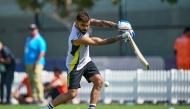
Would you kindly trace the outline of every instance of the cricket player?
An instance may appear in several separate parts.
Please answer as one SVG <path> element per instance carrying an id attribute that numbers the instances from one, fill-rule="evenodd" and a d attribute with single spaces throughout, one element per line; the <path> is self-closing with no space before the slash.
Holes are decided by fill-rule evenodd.
<path id="1" fill-rule="evenodd" d="M 130 35 L 134 38 L 134 33 L 129 22 L 124 20 L 121 21 L 117 24 L 111 21 L 99 20 L 91 18 L 87 12 L 79 12 L 76 18 L 76 22 L 74 22 L 68 41 L 68 46 L 69 46 L 68 50 L 68 54 L 66 60 L 66 64 L 68 76 L 67 75 L 68 85 L 68 91 L 66 94 L 62 94 L 58 96 L 44 108 L 41 109 L 52 109 L 60 104 L 72 99 L 76 97 L 77 96 L 78 88 L 80 88 L 80 82 L 83 75 L 89 83 L 91 82 L 93 83 L 93 87 L 90 96 L 90 100 L 89 109 L 94 109 L 96 108 L 96 104 L 100 95 L 101 89 L 103 85 L 104 82 L 102 77 L 101 77 L 100 73 L 95 65 L 92 61 L 89 54 L 89 46 L 98 46 L 111 44 L 116 42 L 120 40 L 128 40 L 128 36 Z M 90 26 L 106 28 L 115 28 L 121 30 L 128 30 L 130 31 L 118 36 L 103 39 L 96 37 L 89 37 L 89 35 L 88 30 Z"/>

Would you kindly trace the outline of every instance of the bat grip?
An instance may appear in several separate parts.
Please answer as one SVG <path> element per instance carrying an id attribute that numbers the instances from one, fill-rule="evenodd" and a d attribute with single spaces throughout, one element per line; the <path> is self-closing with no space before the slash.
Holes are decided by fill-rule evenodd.
<path id="1" fill-rule="evenodd" d="M 133 37 L 132 36 L 132 35 L 130 31 L 131 30 L 125 30 L 122 32 L 129 32 L 130 34 L 131 35 L 127 37 Z M 126 42 L 127 42 L 127 40 L 123 40 Z M 128 38 L 128 39 L 129 39 L 130 38 Z"/>

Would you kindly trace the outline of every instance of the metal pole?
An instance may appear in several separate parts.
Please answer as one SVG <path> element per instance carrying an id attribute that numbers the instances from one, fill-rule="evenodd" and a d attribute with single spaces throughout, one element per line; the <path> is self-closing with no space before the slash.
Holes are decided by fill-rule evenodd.
<path id="1" fill-rule="evenodd" d="M 40 32 L 42 29 L 43 16 L 38 13 L 40 12 L 35 12 L 34 17 L 35 23 L 38 27 Z M 42 8 L 41 7 L 42 0 L 36 0 L 38 7 L 38 8 Z"/>
<path id="2" fill-rule="evenodd" d="M 124 55 L 123 54 L 122 49 L 122 41 L 119 41 L 119 48 L 120 56 Z M 121 4 L 119 6 L 119 19 L 123 18 L 122 17 Z M 119 34 L 123 34 L 120 32 L 119 30 Z"/>
<path id="3" fill-rule="evenodd" d="M 35 19 L 35 23 L 38 27 L 40 31 L 41 26 L 40 23 L 39 16 L 38 12 L 35 12 L 35 17 L 34 15 Z"/>
<path id="4" fill-rule="evenodd" d="M 121 3 L 119 7 L 120 20 L 126 20 L 126 0 L 121 0 Z M 123 56 L 127 55 L 127 43 L 126 43 L 122 41 L 120 41 L 120 55 Z M 121 35 L 123 32 L 120 32 Z"/>

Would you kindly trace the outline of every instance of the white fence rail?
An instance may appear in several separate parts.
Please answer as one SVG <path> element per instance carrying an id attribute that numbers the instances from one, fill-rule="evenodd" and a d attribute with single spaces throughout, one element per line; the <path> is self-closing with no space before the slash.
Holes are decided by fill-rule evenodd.
<path id="1" fill-rule="evenodd" d="M 103 87 L 100 98 L 99 98 L 103 103 L 108 104 L 112 102 L 113 101 L 117 101 L 122 104 L 126 101 L 134 101 L 138 103 L 142 103 L 148 101 L 155 103 L 168 101 L 173 104 L 175 104 L 179 101 L 184 101 L 188 103 L 189 105 L 190 101 L 190 70 L 174 70 L 176 69 L 165 71 L 167 70 L 148 70 L 150 71 L 140 69 L 136 70 L 112 70 L 106 69 L 108 70 L 100 70 L 101 74 L 105 81 L 109 81 L 110 84 L 109 87 Z M 73 103 L 88 102 L 90 101 L 90 92 L 92 88 L 92 84 L 87 83 L 87 82 L 84 77 L 83 79 L 82 77 L 81 83 L 81 87 L 77 96 L 74 100 L 73 98 Z M 25 73 L 15 72 L 15 76 L 13 88 L 13 92 L 15 89 L 21 81 Z M 42 82 L 46 82 L 50 81 L 53 76 L 53 73 L 45 71 L 43 71 L 42 76 Z M 22 93 L 26 93 L 26 89 L 22 88 Z M 66 75 L 65 71 L 63 74 Z"/>

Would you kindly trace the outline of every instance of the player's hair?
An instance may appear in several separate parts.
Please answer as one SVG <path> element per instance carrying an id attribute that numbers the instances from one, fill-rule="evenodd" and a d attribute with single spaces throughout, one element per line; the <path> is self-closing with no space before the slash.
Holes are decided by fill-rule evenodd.
<path id="1" fill-rule="evenodd" d="M 54 67 L 53 70 L 53 72 L 58 72 L 62 73 L 62 72 L 61 68 L 57 67 Z"/>
<path id="2" fill-rule="evenodd" d="M 90 19 L 90 17 L 88 13 L 86 12 L 79 12 L 77 15 L 76 20 L 79 21 L 88 22 Z"/>
<path id="3" fill-rule="evenodd" d="M 185 27 L 184 32 L 184 34 L 189 31 L 190 31 L 190 27 Z"/>

